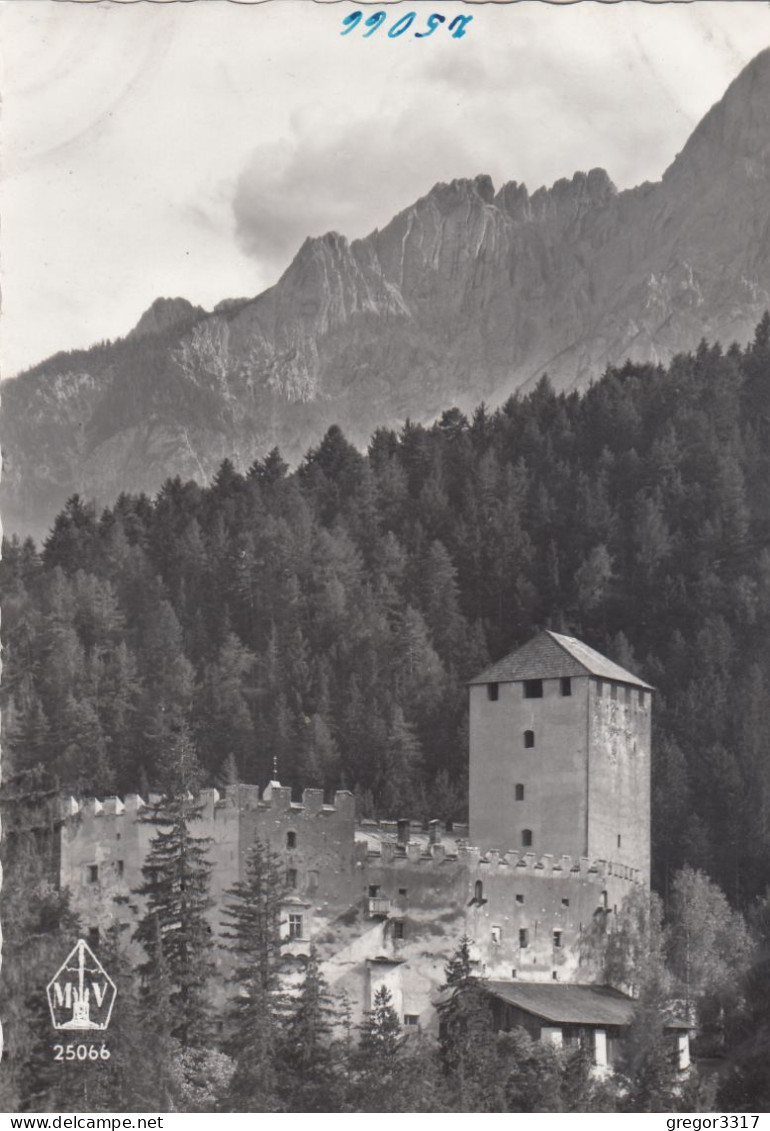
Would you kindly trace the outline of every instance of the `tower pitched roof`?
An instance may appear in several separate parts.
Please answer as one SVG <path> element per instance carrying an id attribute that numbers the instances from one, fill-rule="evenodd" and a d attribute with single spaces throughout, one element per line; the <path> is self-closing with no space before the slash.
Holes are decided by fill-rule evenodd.
<path id="1" fill-rule="evenodd" d="M 475 684 L 498 682 L 514 682 L 532 679 L 543 679 L 592 675 L 599 678 L 652 690 L 650 685 L 576 638 L 545 630 L 523 646 L 489 667 L 469 682 Z"/>

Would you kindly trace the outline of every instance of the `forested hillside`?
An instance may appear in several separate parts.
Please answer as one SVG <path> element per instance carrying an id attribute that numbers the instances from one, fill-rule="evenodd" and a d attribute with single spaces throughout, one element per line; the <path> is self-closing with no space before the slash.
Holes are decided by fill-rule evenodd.
<path id="1" fill-rule="evenodd" d="M 59 516 L 40 553 L 31 542 L 6 542 L 1 568 L 4 642 L 5 776 L 14 795 L 57 789 L 97 795 L 153 788 L 170 733 L 187 720 L 209 781 L 268 781 L 275 760 L 283 783 L 355 789 L 363 814 L 457 818 L 465 812 L 467 733 L 465 680 L 545 626 L 573 633 L 655 684 L 653 790 L 654 876 L 665 899 L 672 872 L 686 862 L 706 870 L 738 905 L 745 905 L 765 887 L 770 861 L 770 321 L 766 314 L 749 348 L 706 345 L 663 368 L 631 364 L 609 371 L 584 394 L 556 394 L 546 381 L 492 413 L 480 406 L 470 419 L 449 408 L 434 426 L 377 431 L 364 456 L 334 426 L 292 474 L 278 451 L 259 455 L 245 477 L 225 461 L 209 488 L 170 479 L 155 498 L 123 495 L 100 515 L 75 496 Z"/>

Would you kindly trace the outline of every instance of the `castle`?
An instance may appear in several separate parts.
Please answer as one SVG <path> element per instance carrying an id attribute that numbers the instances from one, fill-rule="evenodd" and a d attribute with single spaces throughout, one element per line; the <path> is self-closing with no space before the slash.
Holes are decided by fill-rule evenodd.
<path id="1" fill-rule="evenodd" d="M 292 800 L 291 791 L 274 780 L 263 790 L 244 784 L 202 792 L 203 818 L 195 834 L 211 838 L 213 931 L 220 931 L 223 894 L 241 875 L 249 848 L 257 838 L 268 843 L 284 862 L 287 890 L 281 912 L 286 954 L 301 959 L 313 940 L 331 989 L 348 994 L 356 1020 L 369 1008 L 379 987 L 386 985 L 405 1026 L 435 1026 L 435 1004 L 447 959 L 464 935 L 472 940 L 472 958 L 487 981 L 500 1027 L 523 1024 L 533 1035 L 559 1043 L 589 1036 L 597 1065 L 609 1064 L 634 1007 L 622 993 L 590 983 L 597 975 L 582 963 L 584 936 L 599 915 L 609 924 L 627 893 L 638 885 L 649 886 L 651 686 L 574 638 L 547 631 L 470 681 L 470 826 L 355 820 L 353 795 L 339 790 L 328 805 L 321 790 L 305 789 L 300 803 Z M 119 799 L 67 801 L 61 830 L 60 877 L 93 940 L 116 919 L 128 929 L 141 911 L 138 889 L 154 826 L 138 819 L 145 802 L 135 794 Z M 687 1061 L 686 1033 L 675 1034 L 683 1068 Z"/>

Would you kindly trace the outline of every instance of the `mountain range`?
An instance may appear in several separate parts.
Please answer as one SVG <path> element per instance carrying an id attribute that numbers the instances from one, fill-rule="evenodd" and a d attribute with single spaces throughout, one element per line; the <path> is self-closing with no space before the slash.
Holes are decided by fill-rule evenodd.
<path id="1" fill-rule="evenodd" d="M 351 242 L 337 232 L 306 240 L 277 284 L 253 298 L 225 300 L 209 313 L 183 299 L 157 299 L 126 339 L 54 356 L 4 384 L 0 436 L 5 461 L 0 496 L 5 530 L 42 536 L 67 497 L 74 493 L 106 504 L 122 491 L 153 493 L 169 475 L 208 481 L 225 456 L 243 470 L 277 444 L 288 461 L 297 461 L 336 422 L 353 442 L 364 446 L 375 427 L 435 418 L 445 407 L 499 403 L 518 390 L 530 390 L 546 372 L 557 389 L 580 389 L 623 360 L 662 362 L 706 339 L 746 342 L 770 302 L 770 48 L 752 60 L 705 116 L 659 181 L 619 192 L 604 169 L 581 172 L 532 193 L 514 181 L 496 189 L 488 175 L 441 184 L 364 239 Z"/>

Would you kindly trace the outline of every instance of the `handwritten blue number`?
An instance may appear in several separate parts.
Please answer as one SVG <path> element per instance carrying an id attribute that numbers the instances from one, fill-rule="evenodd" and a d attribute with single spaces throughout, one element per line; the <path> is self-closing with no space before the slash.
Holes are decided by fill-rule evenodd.
<path id="1" fill-rule="evenodd" d="M 365 26 L 370 27 L 369 31 L 364 33 L 364 38 L 370 37 L 386 19 L 386 13 L 383 9 L 376 12 L 365 21 Z"/>
<path id="2" fill-rule="evenodd" d="M 396 38 L 405 33 L 414 21 L 416 17 L 416 12 L 408 12 L 393 25 L 387 33 L 389 38 Z"/>
<path id="3" fill-rule="evenodd" d="M 347 15 L 343 20 L 343 25 L 348 25 L 340 34 L 344 36 L 350 33 L 355 28 L 362 18 L 362 11 L 355 11 Z"/>
<path id="4" fill-rule="evenodd" d="M 446 18 L 443 14 L 433 13 L 428 17 L 427 22 L 428 30 L 423 32 L 418 32 L 415 34 L 415 38 L 423 38 L 432 35 L 441 24 L 445 22 Z"/>
<path id="5" fill-rule="evenodd" d="M 452 38 L 457 39 L 462 38 L 466 34 L 465 29 L 468 24 L 473 20 L 473 16 L 457 16 L 449 25 L 448 31 L 453 32 Z M 456 31 L 452 30 L 457 27 Z"/>

